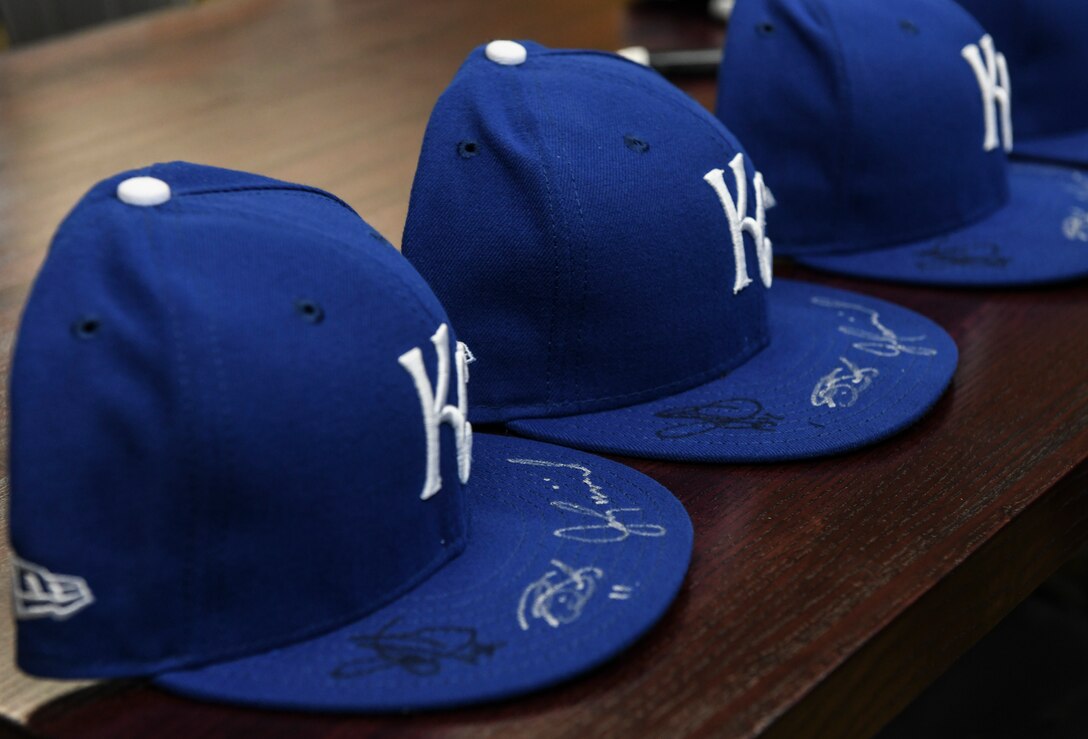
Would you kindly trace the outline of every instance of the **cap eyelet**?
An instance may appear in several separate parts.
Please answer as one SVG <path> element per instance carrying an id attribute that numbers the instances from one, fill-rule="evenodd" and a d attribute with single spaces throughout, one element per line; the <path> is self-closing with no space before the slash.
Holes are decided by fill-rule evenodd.
<path id="1" fill-rule="evenodd" d="M 632 134 L 626 134 L 624 137 L 624 142 L 627 147 L 628 148 L 638 153 L 645 153 L 649 148 L 649 144 L 645 141 Z"/>
<path id="2" fill-rule="evenodd" d="M 468 140 L 463 140 L 457 144 L 457 150 L 460 157 L 467 159 L 476 156 L 479 152 L 479 147 L 476 141 Z"/>
<path id="3" fill-rule="evenodd" d="M 86 340 L 94 338 L 98 334 L 101 327 L 101 323 L 100 319 L 94 316 L 85 316 L 74 322 L 71 326 L 71 333 L 77 338 Z"/>
<path id="4" fill-rule="evenodd" d="M 908 19 L 900 19 L 899 24 L 900 28 L 905 32 L 911 35 L 919 35 L 920 30 L 915 23 Z"/>
<path id="5" fill-rule="evenodd" d="M 756 27 L 757 32 L 764 35 L 768 35 L 774 32 L 775 28 L 774 24 L 768 21 L 764 21 L 757 24 Z"/>
<path id="6" fill-rule="evenodd" d="M 324 318 L 324 311 L 316 302 L 306 299 L 300 299 L 295 302 L 295 308 L 300 317 L 310 323 L 317 324 L 322 322 Z"/>

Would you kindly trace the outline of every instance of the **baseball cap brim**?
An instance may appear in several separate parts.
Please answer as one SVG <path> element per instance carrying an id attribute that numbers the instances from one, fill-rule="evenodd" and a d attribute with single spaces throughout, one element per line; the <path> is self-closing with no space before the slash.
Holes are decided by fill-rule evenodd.
<path id="1" fill-rule="evenodd" d="M 552 685 L 599 665 L 628 647 L 659 620 L 677 595 L 691 558 L 692 528 L 684 508 L 667 490 L 643 475 L 619 464 L 571 450 L 514 438 L 477 434 L 474 440 L 472 474 L 464 494 L 470 536 L 465 551 L 412 591 L 359 621 L 315 639 L 233 661 L 158 676 L 154 683 L 171 691 L 198 698 L 274 708 L 331 711 L 398 711 L 447 707 L 503 698 Z M 322 563 L 314 562 L 314 577 L 321 577 Z"/>
<path id="2" fill-rule="evenodd" d="M 1075 167 L 1088 167 L 1088 128 L 1061 134 L 1027 139 L 1017 137 L 1012 156 Z"/>
<path id="3" fill-rule="evenodd" d="M 591 450 L 639 457 L 698 462 L 759 462 L 809 458 L 844 452 L 876 442 L 913 424 L 939 399 L 951 380 L 958 361 L 957 345 L 940 327 L 918 313 L 874 298 L 801 282 L 777 279 L 767 294 L 770 344 L 746 363 L 721 378 L 679 394 L 630 407 L 566 417 L 519 420 L 507 423 L 510 428 L 526 436 Z"/>
<path id="4" fill-rule="evenodd" d="M 1026 163 L 1011 163 L 1010 168 L 1010 199 L 1005 206 L 984 220 L 933 239 L 861 252 L 821 255 L 796 255 L 796 261 L 811 268 L 852 276 L 918 284 L 981 287 L 1026 286 L 1065 281 L 1088 276 L 1088 177 L 1073 169 Z"/>

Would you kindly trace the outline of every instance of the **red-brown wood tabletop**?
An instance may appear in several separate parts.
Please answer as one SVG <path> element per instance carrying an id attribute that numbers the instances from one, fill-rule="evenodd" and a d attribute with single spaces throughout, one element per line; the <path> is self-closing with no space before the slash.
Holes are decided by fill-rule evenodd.
<path id="1" fill-rule="evenodd" d="M 206 704 L 171 696 L 139 682 L 103 683 L 46 703 L 24 718 L 31 733 L 56 737 L 286 735 L 308 737 L 361 735 L 526 736 L 866 736 L 881 727 L 1088 539 L 1088 283 L 1028 291 L 967 291 L 900 287 L 825 277 L 781 264 L 778 273 L 870 293 L 926 314 L 947 329 L 960 345 L 961 361 L 952 388 L 921 423 L 883 444 L 843 456 L 811 462 L 755 466 L 709 466 L 629 461 L 674 491 L 690 511 L 697 535 L 693 563 L 681 596 L 657 628 L 620 658 L 568 684 L 502 704 L 409 716 L 308 715 Z M 549 45 L 611 49 L 629 44 L 640 27 L 621 0 L 459 0 L 214 0 L 0 55 L 0 372 L 5 378 L 20 308 L 57 222 L 91 184 L 115 172 L 155 161 L 182 159 L 246 170 L 323 187 L 341 196 L 395 243 L 399 242 L 420 142 L 431 107 L 469 49 L 493 38 L 533 38 Z M 0 687 L 16 681 L 10 646 L 10 616 L 4 618 Z M 713 102 L 713 81 L 685 83 L 705 105 Z M 6 497 L 6 470 L 0 470 L 0 496 Z"/>

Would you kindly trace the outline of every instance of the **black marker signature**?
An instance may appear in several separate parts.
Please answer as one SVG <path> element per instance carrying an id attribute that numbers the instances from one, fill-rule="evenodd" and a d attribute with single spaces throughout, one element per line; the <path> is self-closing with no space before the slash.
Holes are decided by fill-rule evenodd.
<path id="1" fill-rule="evenodd" d="M 664 440 L 690 437 L 722 429 L 773 431 L 784 417 L 765 412 L 761 403 L 757 400 L 744 398 L 734 398 L 701 405 L 663 410 L 655 414 L 659 418 L 683 420 L 683 422 L 671 425 L 657 431 L 657 436 Z"/>
<path id="2" fill-rule="evenodd" d="M 476 665 L 482 656 L 489 656 L 503 646 L 504 642 L 482 643 L 478 641 L 476 628 L 443 626 L 422 628 L 410 631 L 396 632 L 391 631 L 399 619 L 395 619 L 383 627 L 377 634 L 353 636 L 350 640 L 361 649 L 372 650 L 373 654 L 340 664 L 332 671 L 331 676 L 338 679 L 348 679 L 368 676 L 384 670 L 399 669 L 416 676 L 429 676 L 439 674 L 445 662 L 459 662 L 469 665 Z"/>
<path id="3" fill-rule="evenodd" d="M 1002 254 L 999 245 L 991 243 L 979 244 L 949 245 L 938 243 L 927 249 L 916 253 L 917 265 L 920 269 L 940 269 L 951 266 L 980 266 L 996 268 L 1004 268 L 1011 260 Z"/>

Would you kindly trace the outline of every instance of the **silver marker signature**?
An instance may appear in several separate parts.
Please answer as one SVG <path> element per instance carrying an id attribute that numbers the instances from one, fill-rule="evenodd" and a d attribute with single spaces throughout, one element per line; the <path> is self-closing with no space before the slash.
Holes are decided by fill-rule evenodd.
<path id="1" fill-rule="evenodd" d="M 853 311 L 863 314 L 869 318 L 869 323 L 877 332 L 868 331 L 849 326 L 839 326 L 838 332 L 864 340 L 851 345 L 856 349 L 881 357 L 897 357 L 904 353 L 921 356 L 933 356 L 938 353 L 934 348 L 907 345 L 907 342 L 917 342 L 926 339 L 925 335 L 906 337 L 901 337 L 881 323 L 878 312 L 861 305 L 820 297 L 812 297 L 812 303 L 822 307 L 836 309 L 852 323 L 855 317 L 846 315 L 843 311 Z"/>
<path id="2" fill-rule="evenodd" d="M 542 620 L 553 628 L 577 620 L 596 589 L 597 580 L 603 577 L 603 571 L 596 567 L 573 568 L 558 560 L 550 560 L 554 570 L 547 571 L 543 576 L 526 587 L 519 600 L 517 617 L 520 628 L 526 631 L 530 628 L 529 618 Z"/>
<path id="3" fill-rule="evenodd" d="M 1088 242 L 1088 211 L 1078 207 L 1072 207 L 1069 215 L 1064 220 L 1062 224 L 1062 231 L 1067 240 L 1076 241 Z"/>
<path id="4" fill-rule="evenodd" d="M 876 368 L 861 368 L 844 357 L 839 357 L 844 367 L 837 367 L 818 381 L 812 392 L 810 399 L 812 405 L 816 407 L 824 405 L 830 408 L 843 407 L 850 407 L 856 403 L 860 394 L 870 386 L 873 379 L 880 374 Z"/>
<path id="5" fill-rule="evenodd" d="M 553 532 L 556 537 L 588 543 L 611 543 L 624 541 L 631 536 L 659 537 L 666 535 L 667 531 L 663 526 L 652 524 L 626 524 L 618 520 L 616 514 L 626 512 L 640 512 L 640 508 L 619 508 L 600 511 L 588 508 L 574 503 L 559 501 L 552 501 L 551 505 L 561 510 L 587 516 L 603 522 L 598 524 L 566 527 L 558 529 Z"/>
<path id="6" fill-rule="evenodd" d="M 594 483 L 591 478 L 592 471 L 585 466 L 569 463 L 561 463 L 529 459 L 507 459 L 509 463 L 544 467 L 572 469 L 581 473 L 583 483 L 587 487 L 592 502 L 597 505 L 605 505 L 609 504 L 609 499 L 600 486 Z"/>
<path id="7" fill-rule="evenodd" d="M 1071 174 L 1071 183 L 1066 186 L 1066 190 L 1078 200 L 1082 202 L 1088 202 L 1088 178 L 1082 173 L 1074 170 Z"/>

